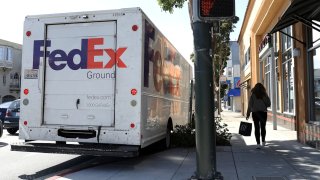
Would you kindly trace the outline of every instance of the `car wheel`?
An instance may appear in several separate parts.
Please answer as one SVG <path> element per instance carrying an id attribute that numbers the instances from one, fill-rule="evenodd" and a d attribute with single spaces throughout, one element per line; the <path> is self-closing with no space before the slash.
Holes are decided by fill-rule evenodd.
<path id="1" fill-rule="evenodd" d="M 12 135 L 13 135 L 19 130 L 15 128 L 10 128 L 6 130 L 8 131 L 7 132 Z"/>
<path id="2" fill-rule="evenodd" d="M 3 127 L 1 119 L 0 121 L 0 138 L 2 136 L 3 132 Z"/>

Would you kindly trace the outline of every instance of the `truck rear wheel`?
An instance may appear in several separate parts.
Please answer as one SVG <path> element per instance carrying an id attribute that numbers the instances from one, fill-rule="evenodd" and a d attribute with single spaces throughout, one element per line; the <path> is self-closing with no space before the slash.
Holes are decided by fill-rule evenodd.
<path id="1" fill-rule="evenodd" d="M 168 128 L 167 128 L 165 141 L 164 144 L 165 142 L 164 147 L 165 149 L 169 149 L 171 146 L 171 130 Z"/>
<path id="2" fill-rule="evenodd" d="M 171 118 L 170 118 L 167 124 L 166 135 L 165 139 L 163 141 L 163 146 L 165 149 L 169 149 L 171 146 L 171 132 L 173 129 L 172 121 Z"/>

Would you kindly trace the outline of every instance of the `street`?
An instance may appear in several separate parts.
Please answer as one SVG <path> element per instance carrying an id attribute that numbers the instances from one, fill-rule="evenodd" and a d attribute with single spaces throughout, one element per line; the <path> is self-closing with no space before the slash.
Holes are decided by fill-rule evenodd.
<path id="1" fill-rule="evenodd" d="M 49 177 L 56 174 L 63 173 L 73 172 L 100 164 L 104 164 L 113 161 L 121 159 L 121 158 L 100 157 L 88 156 L 70 155 L 58 154 L 36 153 L 10 151 L 10 144 L 12 143 L 19 142 L 18 137 L 18 132 L 14 135 L 9 135 L 5 129 L 4 133 L 0 140 L 0 179 L 4 180 L 23 179 L 45 179 L 45 177 Z"/>
<path id="2" fill-rule="evenodd" d="M 9 135 L 5 129 L 4 133 L 0 140 L 0 179 L 3 180 L 30 179 L 46 179 L 50 180 L 63 179 L 129 179 L 157 179 L 161 180 L 165 179 L 180 180 L 191 178 L 195 171 L 195 150 L 192 148 L 172 148 L 169 150 L 161 150 L 152 145 L 147 148 L 142 150 L 140 156 L 135 158 L 127 158 L 96 156 L 88 156 L 56 154 L 21 152 L 11 151 L 10 148 L 10 144 L 21 141 L 17 138 L 19 132 L 14 135 Z"/>

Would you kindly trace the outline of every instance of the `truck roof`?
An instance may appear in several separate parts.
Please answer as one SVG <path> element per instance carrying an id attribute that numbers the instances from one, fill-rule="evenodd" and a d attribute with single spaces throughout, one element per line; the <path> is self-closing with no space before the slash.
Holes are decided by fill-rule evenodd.
<path id="1" fill-rule="evenodd" d="M 107 10 L 89 11 L 82 11 L 76 12 L 58 13 L 47 14 L 33 15 L 28 15 L 24 18 L 26 19 L 41 18 L 56 17 L 73 16 L 79 16 L 79 14 L 83 15 L 90 14 L 96 14 L 113 13 L 128 13 L 143 12 L 141 8 L 139 7 L 133 7 L 131 8 L 126 8 Z"/>

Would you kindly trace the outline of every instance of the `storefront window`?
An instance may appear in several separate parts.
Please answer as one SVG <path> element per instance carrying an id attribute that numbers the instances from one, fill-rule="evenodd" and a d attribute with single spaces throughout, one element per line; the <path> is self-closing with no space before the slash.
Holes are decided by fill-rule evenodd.
<path id="1" fill-rule="evenodd" d="M 318 47 L 317 49 L 313 51 L 315 52 L 313 58 L 314 78 L 313 82 L 314 86 L 314 101 L 315 119 L 316 121 L 320 121 L 320 50 Z"/>
<path id="2" fill-rule="evenodd" d="M 275 68 L 276 76 L 275 74 L 276 78 L 275 76 L 276 81 L 275 86 L 276 84 L 276 106 L 278 112 L 280 110 L 279 97 L 280 92 L 279 89 L 279 78 L 280 80 L 279 73 L 279 69 L 277 64 L 276 66 L 276 70 Z"/>
<path id="3" fill-rule="evenodd" d="M 293 114 L 295 113 L 295 109 L 294 84 L 294 67 L 292 55 L 292 39 L 288 36 L 284 34 L 281 35 L 282 43 L 282 50 L 283 48 L 282 57 L 282 77 L 283 97 L 283 111 L 287 113 Z M 290 35 L 292 34 L 291 29 L 291 27 L 290 27 L 283 29 L 283 33 L 284 32 Z"/>
<path id="4" fill-rule="evenodd" d="M 250 62 L 250 47 L 249 47 L 245 54 L 245 60 L 244 64 L 243 69 L 245 69 L 249 66 Z"/>
<path id="5" fill-rule="evenodd" d="M 270 77 L 271 73 L 270 75 L 270 64 L 271 56 L 268 56 L 265 61 L 265 72 L 264 70 L 265 74 L 265 87 L 268 95 L 270 96 L 271 89 L 269 88 L 271 88 L 270 85 L 270 79 L 271 81 Z"/>
<path id="6" fill-rule="evenodd" d="M 310 119 L 313 121 L 320 121 L 320 49 L 319 47 L 310 51 L 309 52 L 310 57 L 313 59 L 313 78 L 314 104 L 314 119 Z M 319 46 L 319 42 L 320 34 L 317 30 L 312 30 L 312 42 L 313 42 L 312 46 L 314 47 Z"/>
<path id="7" fill-rule="evenodd" d="M 271 79 L 271 66 L 270 64 L 271 60 L 271 56 L 269 55 L 266 57 L 264 57 L 260 60 L 259 81 L 261 83 L 265 86 L 267 93 L 270 97 L 271 89 L 271 85 L 270 87 Z"/>
<path id="8" fill-rule="evenodd" d="M 288 49 L 292 48 L 292 38 L 289 36 L 292 36 L 292 30 L 291 26 L 290 26 L 286 28 L 281 31 L 285 33 L 288 35 L 283 34 L 281 35 L 282 39 L 282 49 L 283 51 L 287 51 Z"/>
<path id="9" fill-rule="evenodd" d="M 276 91 L 276 108 L 278 112 L 280 109 L 280 104 L 279 97 L 280 91 L 279 87 L 280 79 L 279 70 L 278 59 L 279 59 L 277 55 L 275 57 L 275 79 L 276 83 L 275 81 Z M 278 54 L 279 50 L 278 45 L 278 33 L 275 33 L 273 36 L 273 46 L 275 54 Z"/>

